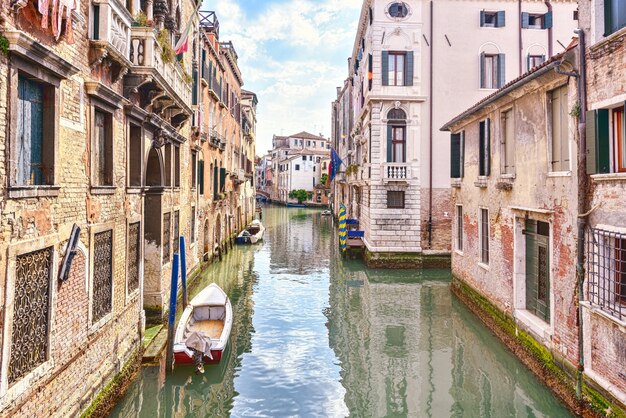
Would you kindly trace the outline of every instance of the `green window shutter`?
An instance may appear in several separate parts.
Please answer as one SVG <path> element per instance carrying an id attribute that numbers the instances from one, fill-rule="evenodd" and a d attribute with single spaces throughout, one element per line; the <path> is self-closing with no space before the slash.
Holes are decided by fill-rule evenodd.
<path id="1" fill-rule="evenodd" d="M 490 139 L 490 120 L 488 117 L 485 121 L 485 135 L 486 141 L 485 139 L 486 145 L 485 156 L 486 156 L 485 160 L 486 174 L 484 175 L 489 176 L 490 174 L 490 162 L 491 158 Z"/>
<path id="2" fill-rule="evenodd" d="M 528 28 L 529 26 L 529 13 L 525 12 L 522 12 L 521 19 L 521 27 L 524 28 Z"/>
<path id="3" fill-rule="evenodd" d="M 368 90 L 371 91 L 373 85 L 373 81 L 372 77 L 373 73 L 373 56 L 372 54 L 368 54 Z"/>
<path id="4" fill-rule="evenodd" d="M 461 178 L 461 133 L 451 134 L 451 169 L 450 174 L 451 178 Z"/>
<path id="5" fill-rule="evenodd" d="M 496 27 L 505 27 L 505 11 L 498 11 L 496 14 Z"/>
<path id="6" fill-rule="evenodd" d="M 407 86 L 412 86 L 413 84 L 414 72 L 414 58 L 413 51 L 409 51 L 406 55 L 405 60 L 405 81 L 404 85 Z"/>
<path id="7" fill-rule="evenodd" d="M 461 135 L 460 162 L 460 178 L 464 177 L 464 167 L 465 147 L 465 132 L 463 131 L 459 134 Z"/>
<path id="8" fill-rule="evenodd" d="M 205 161 L 202 160 L 198 161 L 198 170 L 197 177 L 198 175 L 197 181 L 200 195 L 204 195 L 204 162 Z"/>
<path id="9" fill-rule="evenodd" d="M 531 67 L 530 57 L 531 57 L 529 53 L 526 58 L 527 66 L 527 71 L 529 71 Z"/>
<path id="10" fill-rule="evenodd" d="M 219 188 L 219 168 L 215 164 L 213 175 L 213 190 L 214 200 L 218 200 Z"/>
<path id="11" fill-rule="evenodd" d="M 586 112 L 586 170 L 587 174 L 597 174 L 597 154 L 596 141 L 597 143 L 596 134 L 596 111 L 591 110 Z"/>
<path id="12" fill-rule="evenodd" d="M 392 132 L 392 127 L 391 125 L 387 125 L 387 162 L 392 162 Z"/>
<path id="13" fill-rule="evenodd" d="M 389 84 L 388 76 L 389 68 L 389 56 L 388 51 L 382 51 L 382 61 L 381 65 L 382 71 L 382 85 L 384 86 L 388 86 Z"/>
<path id="14" fill-rule="evenodd" d="M 552 12 L 548 12 L 543 15 L 542 24 L 542 29 L 547 29 L 552 28 L 553 24 L 553 16 Z"/>
<path id="15" fill-rule="evenodd" d="M 484 27 L 485 23 L 485 14 L 484 10 L 482 11 L 480 11 L 480 27 Z"/>
<path id="16" fill-rule="evenodd" d="M 604 3 L 604 36 L 607 36 L 613 32 L 612 23 L 612 4 L 611 0 L 605 0 Z"/>
<path id="17" fill-rule="evenodd" d="M 609 119 L 609 109 L 598 109 L 596 117 L 596 139 L 597 161 L 597 173 L 610 173 L 610 139 L 609 134 L 610 130 Z"/>
<path id="18" fill-rule="evenodd" d="M 485 163 L 485 130 L 484 126 L 486 121 L 480 121 L 479 124 L 479 176 L 484 176 L 486 172 Z"/>
<path id="19" fill-rule="evenodd" d="M 197 105 L 198 103 L 198 72 L 196 68 L 194 68 L 193 71 L 193 80 L 192 101 L 192 105 Z"/>
<path id="20" fill-rule="evenodd" d="M 100 6 L 98 5 L 94 5 L 93 8 L 93 38 L 94 40 L 98 40 L 100 39 L 99 32 L 99 24 Z"/>
<path id="21" fill-rule="evenodd" d="M 497 87 L 500 88 L 504 86 L 505 84 L 505 54 L 501 53 L 497 55 L 498 80 L 498 84 Z"/>
<path id="22" fill-rule="evenodd" d="M 481 51 L 479 61 L 479 66 L 480 88 L 485 88 L 484 81 L 485 77 L 484 76 L 484 71 L 485 53 Z"/>
<path id="23" fill-rule="evenodd" d="M 220 168 L 220 192 L 224 192 L 225 190 L 225 186 L 227 173 L 226 172 L 226 168 Z"/>
<path id="24" fill-rule="evenodd" d="M 489 118 L 479 123 L 479 148 L 480 146 L 479 155 L 479 175 L 484 176 L 490 176 L 490 120 Z"/>

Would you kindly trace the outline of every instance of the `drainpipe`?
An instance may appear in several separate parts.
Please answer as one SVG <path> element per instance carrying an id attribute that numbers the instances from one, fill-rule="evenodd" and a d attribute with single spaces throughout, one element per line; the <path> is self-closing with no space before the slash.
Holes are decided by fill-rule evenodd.
<path id="1" fill-rule="evenodd" d="M 552 25 L 548 30 L 548 58 L 552 57 L 553 53 L 553 32 Z M 550 1 L 549 0 L 545 0 L 545 3 L 548 9 L 548 13 L 552 13 L 552 6 Z"/>
<path id="2" fill-rule="evenodd" d="M 523 72 L 523 55 L 522 32 L 522 23 L 521 19 L 522 13 L 522 0 L 518 0 L 518 37 L 519 59 L 519 72 L 518 76 L 520 76 Z"/>
<path id="3" fill-rule="evenodd" d="M 433 180 L 433 102 L 433 61 L 434 49 L 433 28 L 434 24 L 433 13 L 433 1 L 431 0 L 430 3 L 430 58 L 429 69 L 430 73 L 429 82 L 429 134 L 429 204 L 428 231 L 428 245 L 429 249 L 432 249 L 432 226 Z"/>
<path id="4" fill-rule="evenodd" d="M 578 340 L 579 360 L 576 387 L 576 394 L 579 400 L 582 398 L 582 389 L 584 366 L 583 325 L 583 314 L 582 309 L 584 274 L 584 251 L 585 227 L 587 223 L 587 216 L 592 212 L 587 210 L 588 204 L 587 200 L 588 182 L 586 170 L 586 113 L 587 109 L 586 98 L 586 69 L 585 42 L 584 31 L 579 28 L 574 31 L 579 37 L 579 59 L 578 98 L 580 110 L 579 122 L 578 126 L 579 132 L 578 163 L 578 181 L 579 185 L 578 192 L 578 223 L 577 264 L 576 268 L 577 276 L 578 309 L 577 310 Z"/>

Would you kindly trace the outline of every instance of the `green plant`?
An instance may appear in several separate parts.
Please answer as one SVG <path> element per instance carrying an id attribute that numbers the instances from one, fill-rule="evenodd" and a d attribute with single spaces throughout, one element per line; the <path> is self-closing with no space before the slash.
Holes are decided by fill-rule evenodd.
<path id="1" fill-rule="evenodd" d="M 297 190 L 293 190 L 289 193 L 289 197 L 293 199 L 297 199 L 300 204 L 305 201 L 309 197 L 309 193 L 311 193 L 303 189 L 299 189 Z"/>
<path id="2" fill-rule="evenodd" d="M 328 174 L 324 173 L 321 177 L 320 182 L 322 185 L 326 185 L 326 184 L 328 180 Z"/>
<path id="3" fill-rule="evenodd" d="M 170 63 L 174 61 L 175 56 L 173 48 L 170 41 L 170 34 L 167 29 L 163 29 L 158 32 L 157 37 L 157 41 L 161 49 L 161 57 L 164 63 Z"/>
<path id="4" fill-rule="evenodd" d="M 581 107 L 579 102 L 576 102 L 572 107 L 570 112 L 569 115 L 575 118 L 579 118 L 580 116 L 581 111 Z"/>
<path id="5" fill-rule="evenodd" d="M 184 68 L 185 67 L 181 67 L 182 69 L 183 75 L 183 79 L 186 83 L 190 85 L 193 84 L 193 80 L 194 82 L 192 75 L 189 74 Z"/>
<path id="6" fill-rule="evenodd" d="M 9 47 L 9 43 L 8 39 L 4 36 L 0 35 L 0 51 L 4 56 L 8 55 Z"/>
<path id="7" fill-rule="evenodd" d="M 356 174 L 358 171 L 359 165 L 357 164 L 350 164 L 346 169 L 345 174 L 348 176 L 352 174 Z"/>
<path id="8" fill-rule="evenodd" d="M 139 11 L 134 17 L 134 19 L 136 26 L 139 26 L 146 27 L 150 26 L 149 21 L 147 16 L 143 11 Z"/>

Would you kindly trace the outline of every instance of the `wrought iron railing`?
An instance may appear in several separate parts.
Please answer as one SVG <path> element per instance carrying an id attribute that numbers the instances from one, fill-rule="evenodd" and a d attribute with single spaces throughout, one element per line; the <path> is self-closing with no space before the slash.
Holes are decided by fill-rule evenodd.
<path id="1" fill-rule="evenodd" d="M 612 231 L 590 228 L 587 232 L 587 257 L 586 264 L 587 298 L 589 303 L 596 306 L 619 320 L 626 320 L 626 234 Z"/>
<path id="2" fill-rule="evenodd" d="M 129 262 L 128 269 L 128 291 L 131 292 L 139 288 L 139 283 L 140 250 L 141 249 L 140 222 L 139 222 L 129 224 L 128 237 L 129 241 L 128 258 Z"/>
<path id="3" fill-rule="evenodd" d="M 163 225 L 162 240 L 163 260 L 163 264 L 167 264 L 170 260 L 170 239 L 171 217 L 171 213 L 168 212 L 163 215 Z"/>

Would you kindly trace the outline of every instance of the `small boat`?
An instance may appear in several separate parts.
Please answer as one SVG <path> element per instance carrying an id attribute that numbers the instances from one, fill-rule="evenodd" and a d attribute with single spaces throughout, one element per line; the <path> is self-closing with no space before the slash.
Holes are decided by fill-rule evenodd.
<path id="1" fill-rule="evenodd" d="M 195 296 L 185 309 L 179 322 L 174 339 L 174 357 L 176 365 L 188 365 L 195 364 L 198 371 L 203 371 L 202 363 L 216 363 L 220 361 L 224 350 L 227 345 L 231 331 L 233 319 L 232 307 L 229 299 L 225 292 L 216 284 L 212 283 Z"/>
<path id="2" fill-rule="evenodd" d="M 286 205 L 287 207 L 302 208 L 306 208 L 306 205 L 302 204 L 294 203 L 287 203 Z"/>
<path id="3" fill-rule="evenodd" d="M 234 241 L 238 244 L 254 244 L 263 239 L 265 229 L 261 222 L 255 219 L 242 231 L 241 231 Z"/>
<path id="4" fill-rule="evenodd" d="M 321 216 L 331 216 L 332 214 L 333 213 L 329 210 L 325 210 L 321 212 Z"/>

